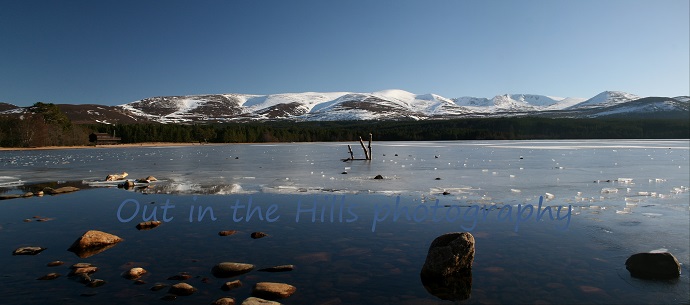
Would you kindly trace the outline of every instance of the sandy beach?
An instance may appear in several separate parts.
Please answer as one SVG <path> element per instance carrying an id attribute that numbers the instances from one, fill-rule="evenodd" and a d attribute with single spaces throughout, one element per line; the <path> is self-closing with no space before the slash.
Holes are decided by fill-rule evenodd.
<path id="1" fill-rule="evenodd" d="M 165 142 L 146 142 L 144 143 L 132 143 L 124 144 L 104 145 L 60 146 L 27 147 L 0 147 L 0 151 L 18 151 L 41 150 L 53 150 L 76 149 L 103 149 L 120 148 L 143 147 L 160 147 L 183 146 L 190 146 L 213 145 L 226 145 L 229 143 L 209 143 L 205 144 L 193 143 L 185 142 L 187 143 Z"/>

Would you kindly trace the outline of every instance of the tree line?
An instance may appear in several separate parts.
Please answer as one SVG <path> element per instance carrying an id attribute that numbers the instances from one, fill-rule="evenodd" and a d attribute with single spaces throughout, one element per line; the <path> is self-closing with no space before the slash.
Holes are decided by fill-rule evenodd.
<path id="1" fill-rule="evenodd" d="M 303 122 L 279 121 L 206 124 L 167 124 L 149 123 L 108 125 L 104 124 L 75 125 L 53 104 L 38 103 L 31 107 L 32 113 L 18 117 L 0 117 L 0 147 L 63 146 L 88 145 L 88 134 L 95 132 L 102 132 L 121 137 L 123 143 L 160 142 L 252 143 L 259 142 L 303 142 L 356 141 L 361 137 L 367 138 L 369 133 L 373 133 L 376 141 L 463 140 L 514 140 L 537 139 L 690 139 L 690 119 L 632 119 L 618 118 L 576 119 L 554 119 L 534 117 L 500 118 L 477 118 L 442 120 L 404 121 L 335 121 Z"/>
<path id="2" fill-rule="evenodd" d="M 469 119 L 413 121 L 343 121 L 321 122 L 287 122 L 283 121 L 192 125 L 166 124 L 98 125 L 89 126 L 93 130 L 118 135 L 124 143 L 153 142 L 199 142 L 222 143 L 287 142 L 308 142 L 357 141 L 361 135 L 365 138 L 372 132 L 376 141 L 464 140 L 516 140 L 541 139 L 690 139 L 690 120 L 626 119 L 556 119 L 524 117 L 521 118 L 493 118 Z"/>

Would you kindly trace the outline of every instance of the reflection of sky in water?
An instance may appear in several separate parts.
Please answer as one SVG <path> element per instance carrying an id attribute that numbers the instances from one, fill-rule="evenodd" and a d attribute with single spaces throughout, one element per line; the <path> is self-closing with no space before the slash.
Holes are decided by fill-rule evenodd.
<path id="1" fill-rule="evenodd" d="M 151 271 L 147 282 L 151 284 L 183 271 L 200 276 L 190 283 L 207 291 L 186 300 L 207 303 L 224 294 L 217 279 L 210 284 L 201 283 L 213 264 L 227 260 L 244 261 L 266 266 L 295 263 L 298 269 L 288 274 L 251 273 L 241 279 L 249 285 L 259 280 L 282 281 L 297 285 L 299 292 L 285 303 L 339 302 L 346 304 L 418 303 L 435 301 L 419 283 L 419 272 L 431 240 L 444 232 L 462 231 L 462 223 L 386 219 L 378 223 L 375 232 L 371 232 L 376 208 L 395 205 L 398 194 L 403 207 L 433 206 L 437 199 L 441 205 L 511 206 L 515 217 L 517 206 L 536 205 L 542 195 L 546 206 L 573 206 L 572 219 L 567 231 L 556 230 L 556 223 L 527 219 L 516 233 L 514 220 L 499 221 L 493 213 L 471 230 L 478 242 L 470 303 L 500 302 L 505 303 L 683 303 L 688 301 L 689 227 L 689 200 L 688 141 L 585 141 L 373 142 L 374 161 L 340 162 L 348 156 L 346 145 L 351 144 L 356 156 L 362 154 L 357 143 L 273 144 L 48 151 L 0 152 L 0 184 L 103 179 L 109 173 L 127 171 L 132 179 L 152 175 L 163 180 L 145 194 L 112 189 L 89 190 L 61 196 L 2 201 L 1 244 L 8 253 L 19 246 L 35 244 L 50 248 L 36 257 L 6 257 L 0 261 L 7 267 L 3 295 L 15 295 L 7 302 L 18 302 L 32 293 L 35 298 L 73 299 L 77 302 L 121 302 L 138 294 L 141 305 L 155 302 L 165 294 L 149 292 L 148 286 L 137 288 L 117 276 L 128 262 L 138 262 Z M 96 273 L 110 284 L 91 291 L 65 278 L 49 284 L 34 279 L 52 270 L 43 266 L 53 259 L 78 262 L 65 248 L 86 229 L 101 229 L 122 236 L 127 242 L 89 259 L 104 269 Z M 630 278 L 623 264 L 630 254 L 662 249 L 672 252 L 684 266 L 678 283 L 650 282 Z M 168 201 L 176 205 L 173 222 L 148 232 L 133 231 L 134 223 L 118 223 L 115 212 L 122 201 L 132 197 L 151 209 Z M 320 208 L 341 197 L 361 217 L 351 223 L 294 222 L 297 203 L 316 202 Z M 256 206 L 278 205 L 281 218 L 277 222 L 256 221 L 232 223 L 232 206 L 238 200 L 245 203 L 250 196 Z M 212 206 L 218 221 L 188 222 L 189 206 Z M 256 241 L 243 236 L 261 229 L 272 237 Z M 240 230 L 243 235 L 223 239 L 217 236 L 218 230 Z M 45 223 L 21 221 L 36 215 L 56 218 Z M 250 287 L 236 292 L 239 301 L 250 294 Z M 170 195 L 165 193 L 225 194 L 206 196 Z M 92 300 L 79 294 L 97 290 Z M 58 290 L 36 293 L 46 287 Z M 387 179 L 372 180 L 379 173 Z"/>

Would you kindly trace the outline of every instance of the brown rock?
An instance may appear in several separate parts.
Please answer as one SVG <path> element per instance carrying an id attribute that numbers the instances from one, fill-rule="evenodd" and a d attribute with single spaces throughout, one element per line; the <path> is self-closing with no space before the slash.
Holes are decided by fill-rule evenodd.
<path id="1" fill-rule="evenodd" d="M 129 173 L 124 172 L 121 174 L 111 174 L 106 177 L 105 181 L 113 181 L 122 180 L 129 175 L 127 174 Z"/>
<path id="2" fill-rule="evenodd" d="M 133 181 L 129 181 L 129 180 L 118 185 L 118 188 L 121 188 L 130 189 L 135 187 L 135 183 Z"/>
<path id="3" fill-rule="evenodd" d="M 69 268 L 73 269 L 89 267 L 92 267 L 93 265 L 89 263 L 75 263 Z"/>
<path id="4" fill-rule="evenodd" d="M 241 305 L 281 305 L 281 303 L 273 301 L 271 301 L 255 297 L 249 297 L 242 302 Z"/>
<path id="5" fill-rule="evenodd" d="M 26 193 L 21 196 L 25 198 L 34 196 L 34 194 L 35 193 L 29 192 Z"/>
<path id="6" fill-rule="evenodd" d="M 252 294 L 254 296 L 267 299 L 273 299 L 286 298 L 292 295 L 296 291 L 296 287 L 288 284 L 282 283 L 264 282 L 260 282 L 255 285 Z"/>
<path id="7" fill-rule="evenodd" d="M 475 254 L 474 242 L 474 237 L 468 232 L 459 233 L 449 233 L 439 236 L 430 245 L 426 259 L 421 272 L 421 277 L 439 277 L 441 278 L 470 272 Z"/>
<path id="8" fill-rule="evenodd" d="M 30 246 L 26 247 L 20 247 L 13 251 L 13 255 L 36 255 L 43 251 L 47 249 L 47 248 L 40 247 L 34 246 Z"/>
<path id="9" fill-rule="evenodd" d="M 170 280 L 174 280 L 183 281 L 191 278 L 192 277 L 190 274 L 184 273 L 179 273 L 179 274 L 172 276 L 171 276 L 166 279 Z"/>
<path id="10" fill-rule="evenodd" d="M 90 274 L 95 273 L 98 269 L 98 267 L 92 266 L 89 267 L 75 268 L 71 270 L 70 275 L 71 276 L 73 276 L 83 274 Z"/>
<path id="11" fill-rule="evenodd" d="M 153 291 L 158 291 L 163 289 L 169 286 L 166 284 L 161 283 L 157 283 L 149 289 Z"/>
<path id="12" fill-rule="evenodd" d="M 88 287 L 89 287 L 93 288 L 102 286 L 106 284 L 106 281 L 105 281 L 101 279 L 94 279 L 90 281 L 85 285 Z"/>
<path id="13" fill-rule="evenodd" d="M 4 195 L 0 195 L 0 200 L 5 200 L 10 199 L 21 198 L 21 195 L 17 194 L 2 194 Z"/>
<path id="14" fill-rule="evenodd" d="M 180 296 L 187 296 L 192 294 L 198 290 L 189 284 L 185 283 L 178 283 L 173 285 L 172 285 L 170 289 L 169 288 L 169 293 Z"/>
<path id="15" fill-rule="evenodd" d="M 139 183 L 148 183 L 153 182 L 158 180 L 153 176 L 149 176 L 145 178 L 140 178 L 136 180 Z"/>
<path id="16" fill-rule="evenodd" d="M 139 230 L 149 230 L 157 227 L 160 226 L 162 222 L 160 221 L 149 221 L 145 222 L 142 222 L 136 225 L 136 228 Z"/>
<path id="17" fill-rule="evenodd" d="M 281 266 L 276 266 L 268 268 L 260 269 L 257 271 L 270 272 L 284 272 L 291 271 L 294 269 L 294 265 L 279 265 Z"/>
<path id="18" fill-rule="evenodd" d="M 231 290 L 232 289 L 240 287 L 243 285 L 240 280 L 235 280 L 233 281 L 227 282 L 222 285 L 221 288 L 222 290 L 227 291 Z"/>
<path id="19" fill-rule="evenodd" d="M 55 189 L 49 188 L 49 187 L 44 189 L 43 192 L 48 194 L 53 195 L 67 193 L 78 191 L 81 189 L 75 187 L 69 186 L 64 186 L 66 187 L 62 187 Z"/>
<path id="20" fill-rule="evenodd" d="M 72 251 L 80 257 L 85 258 L 104 251 L 122 241 L 121 237 L 100 231 L 94 230 L 90 230 L 86 232 L 72 244 L 68 251 Z"/>
<path id="21" fill-rule="evenodd" d="M 633 277 L 645 279 L 671 279 L 679 277 L 681 271 L 679 262 L 671 253 L 666 252 L 662 253 L 638 253 L 631 256 L 625 261 L 626 268 Z"/>
<path id="22" fill-rule="evenodd" d="M 225 231 L 221 231 L 217 234 L 220 236 L 228 236 L 236 234 L 238 232 L 235 230 L 223 230 Z"/>
<path id="23" fill-rule="evenodd" d="M 140 267 L 134 267 L 136 268 L 132 268 L 123 274 L 123 278 L 124 277 L 128 279 L 134 280 L 139 278 L 147 272 L 146 270 Z"/>
<path id="24" fill-rule="evenodd" d="M 250 264 L 230 262 L 223 262 L 214 266 L 211 271 L 214 276 L 220 278 L 226 278 L 235 276 L 243 274 L 252 271 L 255 265 Z"/>
<path id="25" fill-rule="evenodd" d="M 57 278 L 61 275 L 57 273 L 49 273 L 45 275 L 38 278 L 37 280 L 52 280 Z"/>
<path id="26" fill-rule="evenodd" d="M 62 261 L 57 260 L 59 261 L 53 261 L 47 264 L 48 267 L 54 267 L 63 265 L 65 263 Z"/>
<path id="27" fill-rule="evenodd" d="M 256 239 L 262 238 L 268 236 L 266 233 L 262 232 L 254 232 L 250 234 L 251 238 Z"/>
<path id="28" fill-rule="evenodd" d="M 210 304 L 213 305 L 235 305 L 235 300 L 232 298 L 228 297 L 224 297 L 216 300 L 212 303 Z"/>

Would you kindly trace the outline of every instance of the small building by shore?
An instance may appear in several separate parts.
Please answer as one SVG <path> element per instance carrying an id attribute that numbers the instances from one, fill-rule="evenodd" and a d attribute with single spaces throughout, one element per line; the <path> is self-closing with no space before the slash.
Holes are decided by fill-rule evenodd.
<path id="1" fill-rule="evenodd" d="M 93 133 L 89 135 L 89 141 L 95 144 L 96 145 L 105 145 L 120 144 L 121 140 L 121 138 L 120 137 L 116 137 L 107 133 Z"/>

